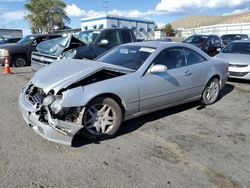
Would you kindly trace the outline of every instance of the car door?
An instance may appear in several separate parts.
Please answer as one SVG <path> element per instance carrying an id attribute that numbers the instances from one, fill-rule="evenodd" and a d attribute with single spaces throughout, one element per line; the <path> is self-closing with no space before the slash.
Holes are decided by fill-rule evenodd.
<path id="1" fill-rule="evenodd" d="M 111 31 L 107 31 L 103 33 L 102 34 L 97 41 L 92 49 L 93 49 L 94 53 L 95 53 L 97 57 L 98 56 L 114 47 L 120 45 L 121 43 L 120 39 L 119 34 L 118 32 L 114 30 L 109 30 Z M 103 40 L 107 40 L 108 42 L 108 44 L 106 45 L 102 45 L 100 42 Z"/>
<path id="2" fill-rule="evenodd" d="M 188 98 L 189 96 L 190 89 L 192 85 L 192 73 L 189 68 L 186 64 L 186 61 L 183 47 L 174 47 L 172 48 L 168 48 L 164 50 L 156 57 L 151 66 L 159 64 L 166 65 L 168 69 L 165 73 L 155 73 L 153 74 L 148 70 L 144 76 L 142 76 L 140 83 L 140 111 L 149 110 L 147 109 L 156 108 L 162 106 L 179 102 Z"/>
<path id="3" fill-rule="evenodd" d="M 207 76 L 206 75 L 209 69 L 210 63 L 207 62 L 210 61 L 197 52 L 193 50 L 188 48 L 184 48 L 186 59 L 188 69 L 192 72 L 192 86 L 190 90 L 190 97 L 194 97 L 200 95 L 202 93 L 206 83 L 205 84 Z"/>

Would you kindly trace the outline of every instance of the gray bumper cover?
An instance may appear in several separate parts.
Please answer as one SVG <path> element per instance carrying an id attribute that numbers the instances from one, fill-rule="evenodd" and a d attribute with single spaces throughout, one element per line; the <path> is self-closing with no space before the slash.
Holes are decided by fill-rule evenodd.
<path id="1" fill-rule="evenodd" d="M 19 106 L 21 110 L 24 119 L 29 126 L 38 134 L 47 140 L 61 144 L 70 145 L 72 144 L 72 140 L 74 136 L 82 127 L 82 126 L 70 122 L 60 121 L 62 120 L 53 119 L 49 117 L 48 123 L 43 122 L 39 121 L 39 115 L 35 114 L 36 110 L 34 106 L 26 100 L 25 96 L 22 92 L 19 98 Z"/>

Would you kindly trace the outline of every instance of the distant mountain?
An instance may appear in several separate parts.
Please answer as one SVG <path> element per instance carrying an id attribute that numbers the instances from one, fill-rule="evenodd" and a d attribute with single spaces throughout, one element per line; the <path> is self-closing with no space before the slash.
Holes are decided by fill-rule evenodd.
<path id="1" fill-rule="evenodd" d="M 222 16 L 193 16 L 178 20 L 172 23 L 173 28 L 194 28 L 204 26 L 220 24 L 228 24 L 239 23 L 250 22 L 250 12 L 241 14 L 236 15 Z"/>

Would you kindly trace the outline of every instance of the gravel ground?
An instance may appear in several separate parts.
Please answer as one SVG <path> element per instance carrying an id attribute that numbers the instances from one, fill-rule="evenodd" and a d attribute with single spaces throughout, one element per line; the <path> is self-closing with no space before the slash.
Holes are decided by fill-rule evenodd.
<path id="1" fill-rule="evenodd" d="M 249 118 L 250 104 L 250 82 L 244 82 L 237 80 L 231 80 L 223 90 L 221 99 L 215 104 L 205 108 L 199 107 L 199 103 L 191 103 L 153 113 L 127 122 L 123 126 L 116 138 L 96 143 L 92 143 L 80 137 L 76 138 L 73 147 L 64 146 L 49 142 L 37 135 L 24 123 L 18 108 L 18 97 L 21 87 L 34 75 L 29 67 L 22 69 L 11 69 L 15 74 L 4 76 L 0 71 L 0 183 L 0 187 L 98 187 L 185 187 L 189 188 L 202 187 L 250 187 L 250 122 Z"/>

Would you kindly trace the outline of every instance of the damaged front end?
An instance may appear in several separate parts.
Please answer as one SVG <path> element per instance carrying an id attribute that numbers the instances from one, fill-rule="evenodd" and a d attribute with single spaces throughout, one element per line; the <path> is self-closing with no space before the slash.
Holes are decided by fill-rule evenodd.
<path id="1" fill-rule="evenodd" d="M 19 98 L 19 105 L 25 120 L 33 129 L 36 132 L 41 136 L 48 140 L 62 144 L 71 145 L 73 137 L 84 127 L 82 120 L 83 118 L 85 107 L 91 98 L 86 97 L 83 87 L 92 84 L 128 74 L 126 72 L 105 68 L 101 68 L 84 77 L 78 80 L 78 76 L 75 76 L 73 80 L 71 77 L 69 82 L 65 78 L 63 84 L 60 79 L 52 83 L 60 83 L 62 84 L 55 84 L 47 85 L 47 87 L 42 87 L 40 82 L 36 79 L 42 80 L 40 76 L 36 77 L 23 89 Z"/>
<path id="2" fill-rule="evenodd" d="M 62 144 L 71 145 L 74 136 L 82 127 L 82 118 L 84 111 L 84 107 L 75 107 L 69 108 L 61 106 L 62 95 L 55 95 L 51 92 L 46 95 L 41 89 L 31 84 L 23 90 L 19 98 L 19 104 L 24 118 L 26 122 L 31 127 L 41 136 L 50 141 L 56 142 Z"/>

